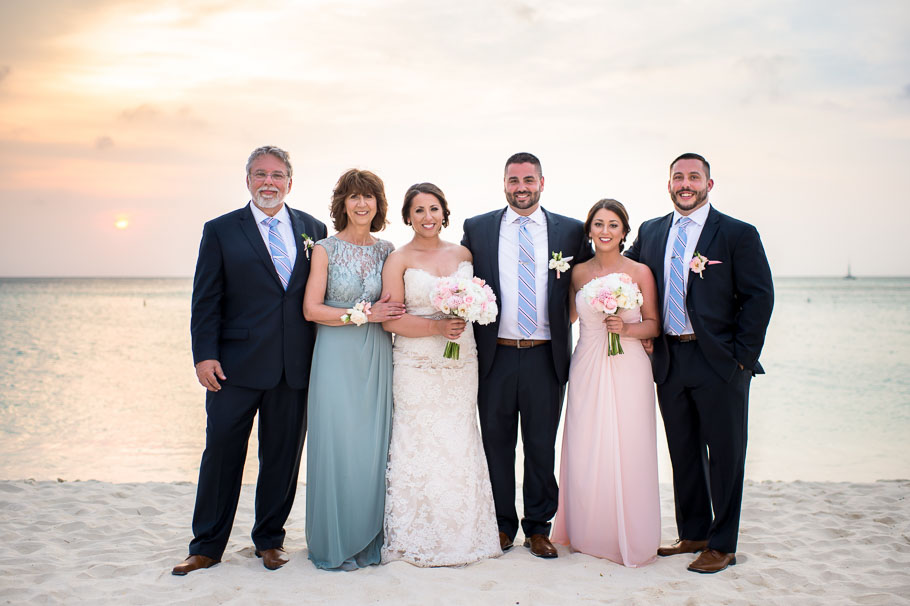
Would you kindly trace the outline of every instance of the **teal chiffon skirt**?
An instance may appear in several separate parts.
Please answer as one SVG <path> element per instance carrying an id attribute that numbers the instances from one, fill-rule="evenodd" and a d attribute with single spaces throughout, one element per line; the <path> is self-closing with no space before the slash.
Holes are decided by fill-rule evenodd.
<path id="1" fill-rule="evenodd" d="M 382 532 L 385 495 L 385 477 L 390 436 L 392 404 L 392 337 L 379 324 L 369 323 L 362 326 L 318 326 L 308 396 L 306 507 L 306 534 L 309 557 L 317 567 L 327 569 L 352 569 L 379 563 L 383 536 Z"/>

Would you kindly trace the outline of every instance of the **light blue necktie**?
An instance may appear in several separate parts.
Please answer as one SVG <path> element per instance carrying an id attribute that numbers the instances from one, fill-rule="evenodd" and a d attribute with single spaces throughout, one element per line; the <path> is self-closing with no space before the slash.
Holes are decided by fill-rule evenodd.
<path id="1" fill-rule="evenodd" d="M 518 322 L 519 328 L 525 338 L 529 338 L 536 331 L 537 325 L 536 294 L 536 274 L 533 242 L 527 226 L 531 220 L 527 217 L 521 217 L 519 227 L 518 284 Z"/>
<path id="2" fill-rule="evenodd" d="M 677 223 L 678 229 L 672 249 L 669 280 L 668 328 L 676 335 L 681 335 L 686 328 L 684 267 L 683 258 L 686 249 L 687 239 L 686 226 L 692 222 L 688 217 L 681 217 Z"/>
<path id="3" fill-rule="evenodd" d="M 270 252 L 274 265 L 283 287 L 286 291 L 291 274 L 290 261 L 282 238 L 280 234 L 277 230 L 277 226 L 279 222 L 275 217 L 263 219 L 262 224 L 267 226 L 269 230 L 268 239 Z"/>

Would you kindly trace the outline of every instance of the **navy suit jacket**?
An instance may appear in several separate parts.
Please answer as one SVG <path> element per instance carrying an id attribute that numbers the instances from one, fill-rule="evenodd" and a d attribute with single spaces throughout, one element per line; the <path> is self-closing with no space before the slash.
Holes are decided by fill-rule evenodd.
<path id="1" fill-rule="evenodd" d="M 593 257 L 593 253 L 585 235 L 583 224 L 578 220 L 543 210 L 547 223 L 548 250 L 552 252 L 562 252 L 565 257 L 573 256 L 569 272 L 562 272 L 557 280 L 555 270 L 549 270 L 547 299 L 554 367 L 560 383 L 565 384 L 568 379 L 569 362 L 571 354 L 571 330 L 568 301 L 570 291 L 572 266 Z M 465 220 L 462 244 L 471 251 L 474 259 L 474 274 L 490 284 L 501 306 L 501 291 L 499 275 L 499 243 L 501 222 L 506 208 L 487 213 Z M 496 343 L 499 327 L 500 315 L 494 322 L 484 326 L 475 324 L 474 331 L 478 354 L 480 377 L 486 376 L 492 367 L 496 352 Z"/>
<path id="2" fill-rule="evenodd" d="M 296 389 L 306 388 L 315 336 L 314 326 L 302 316 L 302 299 L 310 268 L 303 241 L 305 233 L 314 241 L 327 237 L 326 226 L 307 213 L 288 208 L 296 241 L 297 255 L 287 290 L 283 289 L 250 207 L 246 206 L 207 222 L 204 227 L 195 274 L 192 298 L 191 331 L 194 363 L 209 359 L 219 360 L 229 384 L 255 389 L 270 389 L 277 385 L 284 373 L 289 386 Z"/>
<path id="3" fill-rule="evenodd" d="M 705 267 L 701 277 L 690 271 L 687 282 L 686 307 L 699 347 L 713 370 L 726 381 L 732 380 L 739 363 L 757 375 L 764 372 L 758 360 L 773 307 L 773 286 L 770 268 L 757 230 L 751 225 L 728 216 L 711 207 L 695 250 L 709 259 L 722 262 Z M 662 323 L 665 285 L 664 276 L 665 256 L 673 212 L 663 217 L 650 220 L 641 225 L 638 235 L 626 256 L 649 266 L 657 284 L 660 318 Z M 652 363 L 655 381 L 660 385 L 666 379 L 669 366 L 669 350 L 666 336 L 661 329 L 661 335 L 655 340 Z"/>

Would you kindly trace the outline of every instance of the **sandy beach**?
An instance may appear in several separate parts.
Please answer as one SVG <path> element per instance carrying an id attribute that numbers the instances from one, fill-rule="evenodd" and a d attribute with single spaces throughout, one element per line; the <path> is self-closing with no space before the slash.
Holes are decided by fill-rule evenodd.
<path id="1" fill-rule="evenodd" d="M 539 560 L 519 545 L 501 557 L 458 569 L 421 569 L 401 562 L 350 573 L 319 571 L 307 561 L 304 531 L 304 485 L 299 488 L 296 506 L 287 525 L 290 563 L 276 572 L 267 571 L 253 553 L 249 532 L 252 522 L 253 486 L 244 486 L 233 534 L 221 565 L 183 577 L 173 577 L 169 570 L 185 556 L 195 492 L 193 483 L 137 483 L 0 481 L 0 542 L 7 547 L 0 556 L 0 602 L 12 604 L 90 603 L 95 604 L 366 604 L 370 603 L 427 604 L 517 605 L 616 602 L 627 604 L 910 604 L 910 480 L 867 483 L 746 482 L 737 566 L 715 575 L 698 575 L 685 570 L 690 556 L 665 557 L 642 569 L 630 569 L 559 547 L 558 560 Z M 664 543 L 675 538 L 671 488 L 661 485 Z"/>

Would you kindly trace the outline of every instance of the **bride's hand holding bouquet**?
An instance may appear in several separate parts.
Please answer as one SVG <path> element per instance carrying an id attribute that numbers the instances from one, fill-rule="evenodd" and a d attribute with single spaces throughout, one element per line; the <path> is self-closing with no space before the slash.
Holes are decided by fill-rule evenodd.
<path id="1" fill-rule="evenodd" d="M 435 309 L 447 315 L 455 316 L 466 322 L 475 322 L 482 325 L 488 324 L 494 321 L 498 313 L 498 308 L 496 304 L 496 297 L 492 290 L 482 279 L 475 277 L 470 279 L 451 276 L 440 278 L 437 282 L 431 297 L 432 304 Z M 444 352 L 444 358 L 459 359 L 460 346 L 447 334 L 442 335 L 449 339 Z M 447 325 L 446 328 L 454 334 L 456 325 Z M 458 331 L 456 338 L 462 333 Z"/>

